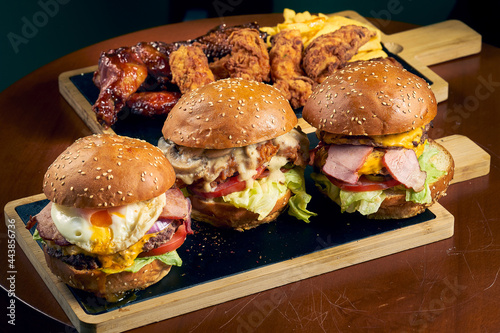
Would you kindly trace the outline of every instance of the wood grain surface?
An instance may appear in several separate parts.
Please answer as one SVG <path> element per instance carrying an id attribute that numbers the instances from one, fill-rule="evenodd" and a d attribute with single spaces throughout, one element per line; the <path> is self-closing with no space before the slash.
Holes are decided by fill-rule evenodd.
<path id="1" fill-rule="evenodd" d="M 429 135 L 434 139 L 458 134 L 469 138 L 492 157 L 489 175 L 451 185 L 447 195 L 439 203 L 455 217 L 453 236 L 444 240 L 354 265 L 188 313 L 132 330 L 136 332 L 174 331 L 185 332 L 230 331 L 234 332 L 287 331 L 315 332 L 320 331 L 370 331 L 493 332 L 500 327 L 498 312 L 500 255 L 500 206 L 497 199 L 500 195 L 500 149 L 497 143 L 500 137 L 496 124 L 500 124 L 500 112 L 496 112 L 500 103 L 500 66 L 500 49 L 483 43 L 480 53 L 430 66 L 431 70 L 448 82 L 448 98 L 440 104 Z M 73 140 L 93 133 L 59 92 L 58 77 L 63 72 L 95 65 L 100 53 L 104 50 L 151 40 L 175 41 L 197 36 L 223 21 L 231 25 L 257 20 L 263 25 L 273 25 L 283 20 L 280 14 L 218 18 L 177 24 L 149 29 L 98 43 L 63 57 L 35 71 L 0 93 L 0 106 L 2 114 L 2 129 L 0 137 L 4 145 L 0 151 L 2 183 L 0 198 L 2 206 L 15 199 L 28 197 L 40 193 L 43 175 L 48 166 Z M 73 325 L 24 252 L 17 245 L 15 259 L 16 328 L 37 330 L 41 327 L 51 332 L 74 332 Z M 8 229 L 0 222 L 0 267 L 7 267 Z M 413 25 L 388 20 L 380 29 L 388 35 L 415 29 Z M 2 300 L 10 300 L 6 291 L 11 287 L 7 280 L 9 275 L 4 268 L 0 273 Z M 375 24 L 381 20 L 369 20 Z"/>

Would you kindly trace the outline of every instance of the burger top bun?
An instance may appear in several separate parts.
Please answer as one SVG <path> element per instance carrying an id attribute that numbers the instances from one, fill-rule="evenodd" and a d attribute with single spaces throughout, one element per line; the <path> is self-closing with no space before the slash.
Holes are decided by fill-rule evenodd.
<path id="1" fill-rule="evenodd" d="M 44 177 L 43 190 L 48 199 L 57 204 L 82 208 L 100 208 L 125 205 L 135 202 L 151 199 L 160 195 L 170 188 L 175 183 L 175 173 L 169 162 L 158 148 L 144 141 L 116 135 L 101 134 L 84 137 L 77 140 L 62 153 L 49 167 Z"/>
<path id="2" fill-rule="evenodd" d="M 329 77 L 321 84 L 316 87 L 303 109 L 303 118 L 318 130 L 336 134 L 349 135 L 381 135 L 403 133 L 425 125 L 435 117 L 437 112 L 437 103 L 433 93 L 425 80 L 392 63 L 385 61 L 357 61 L 349 64 Z"/>
<path id="3" fill-rule="evenodd" d="M 242 79 L 222 79 L 209 84 L 188 93 L 184 94 L 168 115 L 162 130 L 165 139 L 170 140 L 179 145 L 195 148 L 212 149 L 224 149 L 245 146 L 277 137 L 290 131 L 297 123 L 297 118 L 289 103 L 278 90 L 268 84 Z"/>

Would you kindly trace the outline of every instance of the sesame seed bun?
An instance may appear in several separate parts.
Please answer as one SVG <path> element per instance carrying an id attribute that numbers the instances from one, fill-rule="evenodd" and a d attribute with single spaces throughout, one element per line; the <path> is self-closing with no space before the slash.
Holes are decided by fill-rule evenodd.
<path id="1" fill-rule="evenodd" d="M 209 84 L 188 93 L 184 94 L 168 115 L 162 130 L 164 138 L 182 146 L 207 149 L 222 149 L 245 146 L 277 137 L 290 131 L 297 123 L 297 118 L 289 103 L 278 90 L 270 85 L 264 83 L 242 79 L 224 79 Z"/>
<path id="2" fill-rule="evenodd" d="M 349 64 L 329 77 L 321 84 L 316 87 L 303 109 L 303 118 L 318 130 L 336 134 L 351 135 L 381 135 L 403 133 L 428 124 L 437 114 L 437 103 L 434 95 L 426 81 L 401 67 L 386 61 L 357 61 Z"/>
<path id="3" fill-rule="evenodd" d="M 48 169 L 44 177 L 43 191 L 49 200 L 60 205 L 82 208 L 99 208 L 124 205 L 154 198 L 168 190 L 175 183 L 175 173 L 168 160 L 158 148 L 144 141 L 116 135 L 100 134 L 85 137 L 77 140 L 58 157 Z"/>

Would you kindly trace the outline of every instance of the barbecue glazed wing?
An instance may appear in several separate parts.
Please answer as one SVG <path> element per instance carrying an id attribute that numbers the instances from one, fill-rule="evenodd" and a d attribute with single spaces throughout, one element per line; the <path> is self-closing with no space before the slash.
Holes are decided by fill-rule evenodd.
<path id="1" fill-rule="evenodd" d="M 149 76 L 153 79 L 154 83 L 148 83 L 151 85 L 164 86 L 170 82 L 171 76 L 169 61 L 169 55 L 172 49 L 169 45 L 161 42 L 140 42 L 133 47 L 134 52 L 136 53 L 147 68 Z"/>
<path id="2" fill-rule="evenodd" d="M 127 105 L 132 113 L 151 117 L 167 115 L 182 95 L 178 92 L 163 91 L 153 92 L 145 91 L 143 92 L 138 92 L 131 95 L 127 101 Z"/>
<path id="3" fill-rule="evenodd" d="M 311 79 L 306 76 L 301 66 L 302 55 L 303 51 L 303 44 L 300 31 L 296 29 L 288 29 L 280 32 L 272 37 L 271 41 L 272 46 L 269 52 L 271 71 L 271 77 L 274 83 L 273 85 L 282 92 L 282 93 L 290 102 L 293 108 L 298 108 L 303 106 L 312 92 L 312 88 L 314 83 Z"/>
<path id="4" fill-rule="evenodd" d="M 320 83 L 329 75 L 339 68 L 344 66 L 358 50 L 361 46 L 370 40 L 376 33 L 364 27 L 355 25 L 346 25 L 333 32 L 319 36 L 310 43 L 305 50 L 302 64 L 305 71 L 309 77 L 318 83 Z"/>
<path id="5" fill-rule="evenodd" d="M 172 74 L 172 82 L 175 83 L 183 94 L 214 81 L 215 81 L 214 76 L 208 65 L 208 60 L 201 45 L 197 43 L 186 46 L 184 45 L 180 46 L 177 50 L 171 53 L 169 61 Z"/>
<path id="6" fill-rule="evenodd" d="M 124 107 L 127 100 L 143 83 L 147 79 L 148 71 L 146 66 L 132 48 L 128 47 L 124 47 L 101 53 L 98 65 L 98 69 L 94 74 L 94 82 L 100 89 L 99 95 L 93 107 L 93 111 L 96 113 L 97 119 L 103 126 L 108 127 L 112 125 L 116 122 L 119 111 Z"/>

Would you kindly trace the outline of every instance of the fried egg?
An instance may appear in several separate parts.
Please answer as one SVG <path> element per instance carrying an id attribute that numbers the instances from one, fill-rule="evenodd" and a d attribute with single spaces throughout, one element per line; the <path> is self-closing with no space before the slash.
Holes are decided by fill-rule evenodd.
<path id="1" fill-rule="evenodd" d="M 87 251 L 96 254 L 112 254 L 125 249 L 136 243 L 141 239 L 157 220 L 166 202 L 165 193 L 157 197 L 149 200 L 133 203 L 128 205 L 103 209 L 84 209 L 59 205 L 54 203 L 51 210 L 51 215 L 55 225 L 59 231 L 70 243 L 74 244 Z"/>

